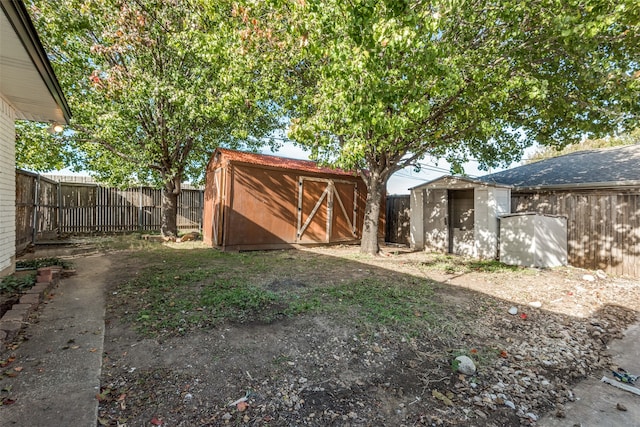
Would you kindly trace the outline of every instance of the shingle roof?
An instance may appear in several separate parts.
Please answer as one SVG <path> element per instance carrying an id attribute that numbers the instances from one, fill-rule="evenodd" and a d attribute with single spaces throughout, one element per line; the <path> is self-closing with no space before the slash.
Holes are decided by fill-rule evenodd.
<path id="1" fill-rule="evenodd" d="M 580 151 L 533 163 L 496 173 L 483 176 L 477 179 L 487 182 L 510 185 L 516 187 L 548 187 L 574 185 L 579 186 L 585 186 L 601 184 L 640 184 L 640 144 L 604 149 L 599 149 Z"/>
<path id="2" fill-rule="evenodd" d="M 333 168 L 319 166 L 316 162 L 306 160 L 294 159 L 270 155 L 245 152 L 226 149 L 218 147 L 217 152 L 221 153 L 227 160 L 245 163 L 278 168 L 297 170 L 307 172 L 321 173 L 337 175 L 353 176 L 357 176 L 355 173 Z"/>

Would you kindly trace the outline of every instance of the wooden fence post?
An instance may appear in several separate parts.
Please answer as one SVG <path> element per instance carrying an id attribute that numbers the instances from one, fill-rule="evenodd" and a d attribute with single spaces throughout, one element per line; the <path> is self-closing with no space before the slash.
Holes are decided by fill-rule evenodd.
<path id="1" fill-rule="evenodd" d="M 39 173 L 36 177 L 34 188 L 34 200 L 33 198 L 34 209 L 32 217 L 33 224 L 32 231 L 32 242 L 35 246 L 38 227 L 38 212 L 39 208 L 40 186 L 40 177 Z"/>
<path id="2" fill-rule="evenodd" d="M 57 206 L 58 211 L 57 212 L 57 225 L 58 225 L 57 229 L 57 234 L 58 238 L 61 235 L 62 231 L 62 197 L 61 184 L 62 183 L 58 182 L 56 183 L 57 197 L 58 201 Z"/>
<path id="3" fill-rule="evenodd" d="M 138 200 L 139 204 L 138 209 L 138 230 L 141 231 L 143 230 L 143 200 L 143 189 L 141 184 L 139 187 L 139 196 Z"/>

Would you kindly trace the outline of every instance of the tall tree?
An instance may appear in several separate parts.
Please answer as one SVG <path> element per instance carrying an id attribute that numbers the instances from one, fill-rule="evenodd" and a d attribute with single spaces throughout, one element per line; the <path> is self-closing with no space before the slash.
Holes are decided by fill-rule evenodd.
<path id="1" fill-rule="evenodd" d="M 177 199 L 183 180 L 201 178 L 209 156 L 217 146 L 262 145 L 261 139 L 277 125 L 276 110 L 263 100 L 260 79 L 242 55 L 239 33 L 231 25 L 231 4 L 224 1 L 209 4 L 206 12 L 196 0 L 63 0 L 56 2 L 33 0 L 31 4 L 32 15 L 50 56 L 74 114 L 70 129 L 54 137 L 64 143 L 74 158 L 76 167 L 90 171 L 104 181 L 119 184 L 135 179 L 155 183 L 162 187 L 162 233 L 166 236 L 176 236 Z"/>
<path id="2" fill-rule="evenodd" d="M 278 71 L 287 62 L 279 104 L 285 106 L 291 119 L 290 136 L 310 149 L 318 159 L 343 168 L 359 170 L 368 188 L 361 252 L 377 253 L 377 232 L 381 201 L 387 179 L 394 173 L 428 154 L 447 159 L 457 172 L 469 157 L 478 159 L 484 168 L 519 159 L 524 148 L 537 142 L 543 145 L 563 145 L 589 135 L 601 135 L 638 126 L 639 103 L 640 11 L 635 0 L 535 1 L 493 0 L 295 0 L 274 0 L 264 3 L 248 1 L 234 9 L 245 26 L 244 38 L 249 54 Z"/>

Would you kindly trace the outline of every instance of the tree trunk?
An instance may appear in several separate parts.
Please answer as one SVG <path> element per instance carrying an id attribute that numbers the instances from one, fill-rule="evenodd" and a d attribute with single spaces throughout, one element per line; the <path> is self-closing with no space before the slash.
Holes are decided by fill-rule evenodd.
<path id="1" fill-rule="evenodd" d="M 382 197 L 384 192 L 385 180 L 377 173 L 371 171 L 366 181 L 367 187 L 367 194 L 363 226 L 360 252 L 364 254 L 376 255 L 379 251 L 378 240 L 378 231 L 381 205 Z"/>
<path id="2" fill-rule="evenodd" d="M 163 237 L 174 238 L 178 236 L 177 223 L 177 201 L 180 189 L 176 189 L 173 181 L 166 183 L 162 191 L 161 218 L 161 233 Z"/>

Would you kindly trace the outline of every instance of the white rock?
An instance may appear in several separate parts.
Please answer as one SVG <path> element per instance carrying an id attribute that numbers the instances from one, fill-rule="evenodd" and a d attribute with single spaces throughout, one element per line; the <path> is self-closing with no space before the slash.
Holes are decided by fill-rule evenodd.
<path id="1" fill-rule="evenodd" d="M 530 413 L 526 413 L 525 416 L 526 417 L 530 419 L 535 422 L 536 420 L 537 422 L 538 418 L 535 414 L 528 412 Z"/>
<path id="2" fill-rule="evenodd" d="M 607 277 L 606 273 L 602 270 L 598 269 L 600 270 L 596 270 L 596 275 L 601 279 L 606 279 Z"/>
<path id="3" fill-rule="evenodd" d="M 542 303 L 539 301 L 533 301 L 528 304 L 529 306 L 534 308 L 538 308 L 542 307 Z"/>
<path id="4" fill-rule="evenodd" d="M 518 312 L 518 311 L 517 307 L 513 306 L 510 309 L 509 307 L 508 313 L 512 315 L 516 315 Z"/>
<path id="5" fill-rule="evenodd" d="M 457 368 L 458 372 L 467 375 L 471 375 L 475 374 L 476 370 L 476 366 L 472 359 L 467 356 L 459 356 L 455 359 L 458 363 Z"/>
<path id="6" fill-rule="evenodd" d="M 512 409 L 515 409 L 516 407 L 514 403 L 508 400 L 505 400 L 504 403 L 504 405 Z"/>
<path id="7" fill-rule="evenodd" d="M 594 276 L 589 274 L 584 274 L 586 275 L 583 275 L 582 279 L 589 282 L 592 282 L 596 280 Z"/>

